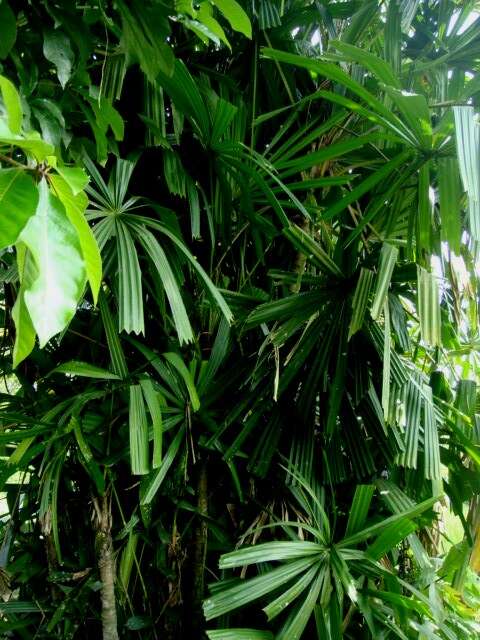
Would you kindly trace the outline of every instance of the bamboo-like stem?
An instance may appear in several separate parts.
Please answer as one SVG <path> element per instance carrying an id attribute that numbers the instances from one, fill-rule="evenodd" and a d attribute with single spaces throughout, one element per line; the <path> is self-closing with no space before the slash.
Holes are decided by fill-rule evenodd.
<path id="1" fill-rule="evenodd" d="M 102 584 L 101 592 L 102 614 L 101 612 L 102 624 L 102 634 L 103 640 L 119 640 L 117 625 L 116 600 L 115 597 L 115 566 L 113 550 L 113 545 L 111 533 L 111 504 L 108 496 L 106 495 L 94 500 L 94 504 L 96 515 L 96 526 L 95 547 L 98 567 Z"/>
<path id="2" fill-rule="evenodd" d="M 195 543 L 193 563 L 193 595 L 194 615 L 200 622 L 202 619 L 201 608 L 204 592 L 205 561 L 206 557 L 208 528 L 204 516 L 208 516 L 208 483 L 207 460 L 202 460 L 199 464 L 199 471 L 197 487 L 197 505 L 200 518 L 195 534 Z"/>

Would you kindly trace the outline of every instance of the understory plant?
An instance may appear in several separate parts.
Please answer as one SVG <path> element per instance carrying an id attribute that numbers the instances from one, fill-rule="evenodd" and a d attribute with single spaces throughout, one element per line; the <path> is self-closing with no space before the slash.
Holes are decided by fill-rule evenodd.
<path id="1" fill-rule="evenodd" d="M 480 193 L 480 16 L 472 0 L 145 0 L 50 1 L 0 0 L 0 369 L 0 635 L 5 638 L 278 640 L 321 639 L 475 640 L 480 635 L 480 415 L 478 408 Z"/>

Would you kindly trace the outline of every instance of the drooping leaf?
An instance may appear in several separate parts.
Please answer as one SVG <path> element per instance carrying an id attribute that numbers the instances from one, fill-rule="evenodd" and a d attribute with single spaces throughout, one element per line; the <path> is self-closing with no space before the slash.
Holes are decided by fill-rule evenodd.
<path id="1" fill-rule="evenodd" d="M 23 111 L 19 95 L 14 85 L 8 78 L 0 75 L 0 91 L 6 111 L 8 126 L 13 134 L 20 134 L 23 116 Z M 0 14 L 1 10 L 2 5 L 0 5 Z"/>
<path id="2" fill-rule="evenodd" d="M 464 188 L 468 195 L 468 205 L 470 228 L 471 234 L 476 240 L 480 240 L 480 175 L 478 169 L 480 162 L 480 126 L 476 118 L 473 107 L 467 106 L 455 106 L 453 109 L 454 112 L 457 152 L 461 176 Z"/>
<path id="3" fill-rule="evenodd" d="M 7 0 L 3 0 L 0 4 L 0 60 L 5 59 L 15 43 L 17 35 L 17 24 L 16 17 L 11 8 Z"/>
<path id="4" fill-rule="evenodd" d="M 129 430 L 130 452 L 130 458 L 132 473 L 136 475 L 148 474 L 149 470 L 149 446 L 147 422 L 142 392 L 140 385 L 130 385 L 129 406 Z"/>
<path id="5" fill-rule="evenodd" d="M 437 279 L 436 275 L 419 266 L 418 267 L 418 312 L 422 338 L 427 345 L 434 346 L 440 346 L 441 342 L 441 334 L 440 303 Z"/>
<path id="6" fill-rule="evenodd" d="M 387 295 L 390 284 L 391 278 L 398 254 L 398 249 L 389 243 L 384 243 L 380 255 L 380 261 L 376 284 L 376 288 L 371 310 L 372 318 L 376 320 L 379 316 L 384 304 L 385 299 Z"/>
<path id="7" fill-rule="evenodd" d="M 44 38 L 43 51 L 45 58 L 51 62 L 55 66 L 56 72 L 62 88 L 64 88 L 71 77 L 74 59 L 74 55 L 71 46 L 69 38 L 63 32 L 55 29 L 45 31 Z"/>
<path id="8" fill-rule="evenodd" d="M 51 373 L 61 373 L 73 376 L 77 376 L 97 379 L 110 380 L 120 380 L 119 376 L 109 371 L 88 363 L 73 360 L 62 364 L 53 369 Z"/>
<path id="9" fill-rule="evenodd" d="M 39 198 L 36 211 L 20 234 L 20 239 L 30 251 L 38 269 L 37 277 L 26 286 L 24 293 L 25 304 L 39 338 L 40 346 L 44 346 L 52 337 L 64 329 L 70 321 L 74 314 L 85 283 L 85 266 L 76 230 L 68 219 L 64 208 L 59 199 L 49 191 L 45 178 L 38 184 Z"/>
<path id="10" fill-rule="evenodd" d="M 25 171 L 19 168 L 0 169 L 0 250 L 16 243 L 21 232 L 38 207 L 38 191 L 32 177 Z"/>
<path id="11" fill-rule="evenodd" d="M 87 222 L 84 214 L 88 204 L 88 199 L 84 192 L 80 190 L 74 193 L 60 171 L 61 176 L 51 175 L 50 179 L 53 189 L 65 208 L 68 217 L 71 223 L 75 228 L 77 233 L 85 263 L 86 272 L 92 293 L 94 304 L 96 304 L 101 283 L 102 273 L 102 262 L 99 248 L 92 231 Z M 83 181 L 80 175 L 74 174 L 76 176 L 73 181 L 77 190 Z M 72 178 L 70 173 L 70 182 L 72 182 Z"/>
<path id="12" fill-rule="evenodd" d="M 240 32 L 250 39 L 252 36 L 252 30 L 250 21 L 242 6 L 235 0 L 211 0 L 212 4 L 214 4 L 228 21 L 233 29 Z"/>
<path id="13" fill-rule="evenodd" d="M 77 196 L 80 192 L 84 190 L 88 183 L 89 179 L 82 167 L 70 167 L 57 165 L 56 170 L 67 184 L 70 188 L 74 196 Z"/>
<path id="14" fill-rule="evenodd" d="M 53 146 L 43 140 L 38 132 L 32 131 L 24 135 L 16 134 L 12 131 L 10 129 L 5 119 L 0 118 L 0 142 L 13 147 L 17 147 L 22 149 L 35 157 L 38 162 L 44 161 L 47 156 L 51 156 L 54 152 Z"/>
<path id="15" fill-rule="evenodd" d="M 144 333 L 144 322 L 142 277 L 136 248 L 129 229 L 122 221 L 117 221 L 116 228 L 117 234 L 118 273 L 120 293 L 119 300 L 120 304 L 119 313 L 119 330 L 137 334 Z"/>

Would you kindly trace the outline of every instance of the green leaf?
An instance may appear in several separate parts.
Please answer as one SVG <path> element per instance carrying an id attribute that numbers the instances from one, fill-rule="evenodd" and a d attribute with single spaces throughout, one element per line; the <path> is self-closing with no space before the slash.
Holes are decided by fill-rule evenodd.
<path id="1" fill-rule="evenodd" d="M 348 340 L 362 328 L 364 321 L 374 274 L 371 270 L 361 267 L 360 274 L 357 283 L 352 301 L 352 313 L 349 327 Z"/>
<path id="2" fill-rule="evenodd" d="M 24 299 L 25 288 L 31 284 L 37 276 L 37 270 L 30 252 L 28 251 L 23 243 L 17 243 L 17 257 L 18 269 L 21 286 L 14 305 L 12 309 L 12 317 L 14 321 L 16 330 L 15 340 L 13 352 L 13 367 L 15 368 L 30 354 L 34 347 L 35 343 L 36 333 Z"/>
<path id="3" fill-rule="evenodd" d="M 411 152 L 407 150 L 384 164 L 352 189 L 347 195 L 323 212 L 322 217 L 326 221 L 330 220 L 366 193 L 370 191 L 379 183 L 383 183 L 393 171 L 405 163 Z"/>
<path id="4" fill-rule="evenodd" d="M 318 599 L 324 578 L 324 573 L 320 573 L 314 581 L 311 587 L 308 591 L 303 601 L 296 611 L 294 615 L 288 618 L 286 622 L 276 637 L 279 640 L 293 640 L 301 637 L 309 621 Z"/>
<path id="5" fill-rule="evenodd" d="M 412 135 L 411 131 L 405 125 L 386 105 L 360 83 L 355 80 L 345 71 L 338 66 L 334 64 L 311 58 L 269 48 L 262 49 L 262 55 L 267 58 L 281 62 L 298 66 L 304 68 L 321 76 L 328 78 L 350 90 L 366 103 L 381 119 L 384 125 L 400 136 L 408 143 L 415 145 L 415 139 Z"/>
<path id="6" fill-rule="evenodd" d="M 281 613 L 297 598 L 304 592 L 306 588 L 310 586 L 319 570 L 319 564 L 315 564 L 288 589 L 267 605 L 263 609 L 269 621 L 273 619 Z M 311 589 L 310 587 L 309 594 Z"/>
<path id="7" fill-rule="evenodd" d="M 424 390 L 424 432 L 425 478 L 438 481 L 441 480 L 441 465 L 439 440 L 437 424 L 435 418 L 431 386 L 425 385 Z"/>
<path id="8" fill-rule="evenodd" d="M 32 177 L 22 169 L 11 168 L 13 169 L 0 169 L 0 250 L 12 245 L 16 243 L 19 235 L 24 228 L 28 221 L 35 212 L 38 204 L 38 191 Z"/>
<path id="9" fill-rule="evenodd" d="M 315 555 L 290 562 L 280 566 L 262 575 L 246 580 L 242 580 L 234 586 L 223 590 L 214 594 L 204 602 L 203 606 L 205 618 L 209 620 L 229 612 L 263 596 L 277 589 L 307 570 L 317 562 Z"/>
<path id="10" fill-rule="evenodd" d="M 461 200 L 460 177 L 457 158 L 440 158 L 438 161 L 438 180 L 441 222 L 441 233 L 442 241 L 447 242 L 452 251 L 457 255 L 460 255 L 461 237 L 462 230 L 461 219 Z"/>
<path id="11" fill-rule="evenodd" d="M 349 513 L 345 536 L 347 537 L 356 532 L 362 528 L 366 520 L 375 488 L 375 485 L 357 485 Z"/>
<path id="12" fill-rule="evenodd" d="M 89 181 L 89 178 L 82 167 L 70 167 L 57 165 L 56 170 L 58 173 L 69 186 L 74 196 L 76 196 L 85 189 Z"/>
<path id="13" fill-rule="evenodd" d="M 391 278 L 398 256 L 398 248 L 385 242 L 381 248 L 379 270 L 377 275 L 376 288 L 371 310 L 371 315 L 374 320 L 378 319 L 386 298 L 390 284 Z"/>
<path id="14" fill-rule="evenodd" d="M 265 562 L 272 561 L 286 561 L 302 557 L 319 555 L 323 552 L 323 547 L 317 543 L 306 541 L 289 541 L 285 542 L 275 541 L 244 548 L 238 550 L 221 556 L 219 563 L 219 569 L 227 569 Z"/>
<path id="15" fill-rule="evenodd" d="M 72 417 L 70 421 L 70 425 L 73 425 L 73 429 L 77 443 L 79 449 L 88 473 L 93 481 L 99 494 L 100 495 L 104 495 L 105 489 L 105 479 L 103 474 L 93 455 L 91 448 L 84 436 L 79 422 L 76 418 Z"/>
<path id="16" fill-rule="evenodd" d="M 473 107 L 457 107 L 453 108 L 455 120 L 456 143 L 459 166 L 464 188 L 468 195 L 469 224 L 471 233 L 474 239 L 480 240 L 480 173 L 478 169 L 480 165 L 480 126 L 474 111 Z"/>
<path id="17" fill-rule="evenodd" d="M 345 42 L 337 41 L 331 41 L 330 45 L 344 55 L 345 59 L 352 61 L 366 68 L 380 81 L 397 89 L 401 89 L 401 84 L 398 77 L 394 72 L 390 64 L 366 50 Z"/>
<path id="18" fill-rule="evenodd" d="M 149 443 L 147 422 L 142 392 L 140 385 L 130 385 L 129 408 L 129 432 L 131 468 L 134 475 L 141 475 L 149 473 Z"/>
<path id="19" fill-rule="evenodd" d="M 210 0 L 212 4 L 214 4 L 229 22 L 233 30 L 238 31 L 245 35 L 248 38 L 252 39 L 252 29 L 250 21 L 247 15 L 239 3 L 235 0 Z"/>
<path id="20" fill-rule="evenodd" d="M 171 231 L 163 224 L 155 222 L 148 218 L 140 218 L 144 223 L 158 230 L 169 238 L 173 243 L 186 257 L 195 271 L 203 281 L 212 298 L 215 302 L 229 323 L 233 321 L 233 314 L 219 290 L 214 284 L 206 272 L 182 241 Z"/>
<path id="21" fill-rule="evenodd" d="M 94 303 L 96 305 L 102 278 L 102 262 L 99 248 L 93 232 L 86 219 L 84 213 L 88 205 L 88 199 L 86 195 L 83 191 L 77 191 L 76 195 L 69 184 L 65 179 L 62 172 L 61 176 L 51 175 L 50 180 L 53 189 L 65 208 L 66 213 L 70 221 L 76 230 L 85 263 L 86 274 L 91 288 Z M 76 178 L 75 181 L 78 189 L 80 183 Z"/>
<path id="22" fill-rule="evenodd" d="M 47 30 L 44 35 L 43 52 L 46 59 L 54 64 L 60 84 L 64 89 L 71 76 L 74 59 L 74 55 L 71 47 L 69 38 L 65 34 L 58 30 Z"/>
<path id="23" fill-rule="evenodd" d="M 416 530 L 417 526 L 411 519 L 405 517 L 387 527 L 378 537 L 373 544 L 370 545 L 367 550 L 367 555 L 376 560 L 378 560 L 391 551 L 403 540 Z"/>
<path id="24" fill-rule="evenodd" d="M 42 179 L 38 186 L 39 199 L 36 211 L 20 234 L 20 239 L 31 252 L 38 270 L 36 279 L 27 285 L 24 292 L 25 302 L 42 347 L 55 335 L 64 329 L 73 317 L 85 283 L 85 267 L 76 230 L 70 222 L 59 199 L 49 191 L 46 181 Z"/>
<path id="25" fill-rule="evenodd" d="M 183 361 L 177 353 L 169 352 L 162 355 L 175 369 L 183 380 L 187 389 L 193 411 L 196 412 L 200 407 L 200 402 L 193 377 Z"/>
<path id="26" fill-rule="evenodd" d="M 50 372 L 49 376 L 55 373 L 61 373 L 69 375 L 76 376 L 98 379 L 111 380 L 120 380 L 121 378 L 117 375 L 109 371 L 94 365 L 84 362 L 72 360 L 58 366 Z"/>
<path id="27" fill-rule="evenodd" d="M 15 134 L 19 134 L 21 130 L 23 115 L 23 111 L 19 95 L 13 83 L 5 77 L 0 75 L 0 90 L 5 107 L 7 116 L 8 128 Z M 2 5 L 0 5 L 0 14 L 1 10 Z"/>
<path id="28" fill-rule="evenodd" d="M 441 323 L 439 293 L 438 289 L 437 278 L 434 274 L 419 266 L 418 267 L 418 312 L 420 323 L 421 336 L 425 344 L 433 347 L 441 345 Z"/>
<path id="29" fill-rule="evenodd" d="M 309 235 L 301 228 L 296 223 L 283 230 L 284 235 L 289 239 L 296 248 L 306 255 L 308 260 L 322 269 L 337 277 L 344 276 L 338 266 L 322 247 Z"/>
<path id="30" fill-rule="evenodd" d="M 145 332 L 144 323 L 142 276 L 136 248 L 129 228 L 120 220 L 116 220 L 119 288 L 119 331 L 133 332 L 137 334 Z"/>
<path id="31" fill-rule="evenodd" d="M 370 537 L 378 535 L 388 527 L 404 518 L 412 519 L 420 515 L 425 511 L 433 506 L 441 497 L 435 496 L 406 509 L 403 512 L 395 514 L 381 521 L 367 527 L 362 530 L 344 538 L 344 539 L 336 545 L 339 549 L 349 547 L 368 540 Z"/>
<path id="32" fill-rule="evenodd" d="M 425 95 L 416 94 L 398 90 L 388 86 L 383 87 L 387 94 L 397 107 L 404 118 L 412 134 L 415 138 L 418 146 L 423 149 L 431 149 L 432 145 L 432 129 L 429 109 Z"/>
<path id="33" fill-rule="evenodd" d="M 99 307 L 106 336 L 112 364 L 113 371 L 123 379 L 125 379 L 128 375 L 128 369 L 124 353 L 122 349 L 118 333 L 104 293 L 100 290 L 98 299 Z"/>
<path id="34" fill-rule="evenodd" d="M 145 249 L 151 261 L 152 267 L 157 270 L 158 274 L 166 293 L 172 313 L 173 319 L 180 343 L 180 344 L 193 342 L 193 333 L 180 290 L 177 281 L 164 251 L 160 244 L 151 232 L 143 227 L 135 227 L 137 237 Z"/>
<path id="35" fill-rule="evenodd" d="M 33 131 L 23 135 L 16 134 L 10 130 L 5 119 L 0 118 L 0 142 L 14 147 L 18 147 L 32 154 L 38 162 L 43 162 L 47 156 L 53 155 L 54 151 L 54 147 L 43 140 L 38 132 Z"/>
<path id="36" fill-rule="evenodd" d="M 152 419 L 154 448 L 153 455 L 152 468 L 156 469 L 160 467 L 162 462 L 162 447 L 163 433 L 162 414 L 159 393 L 156 391 L 150 378 L 142 378 L 140 381 L 140 385 Z"/>
<path id="37" fill-rule="evenodd" d="M 205 632 L 210 640 L 274 640 L 274 637 L 272 633 L 267 631 L 261 631 L 253 629 L 243 629 L 231 628 L 229 629 L 219 629 Z"/>
<path id="38" fill-rule="evenodd" d="M 167 474 L 177 454 L 185 434 L 185 425 L 182 424 L 175 436 L 162 460 L 161 466 L 155 471 L 151 475 L 148 479 L 145 488 L 142 492 L 140 504 L 144 506 L 150 504 L 155 496 Z"/>
<path id="39" fill-rule="evenodd" d="M 6 0 L 2 0 L 0 4 L 0 60 L 5 59 L 15 43 L 17 35 L 17 30 L 16 17 Z"/>
<path id="40" fill-rule="evenodd" d="M 206 2 L 202 2 L 197 13 L 197 17 L 201 25 L 204 25 L 207 29 L 209 33 L 209 37 L 212 39 L 217 39 L 217 42 L 223 41 L 231 50 L 230 44 L 222 27 L 212 15 L 212 7 Z"/>

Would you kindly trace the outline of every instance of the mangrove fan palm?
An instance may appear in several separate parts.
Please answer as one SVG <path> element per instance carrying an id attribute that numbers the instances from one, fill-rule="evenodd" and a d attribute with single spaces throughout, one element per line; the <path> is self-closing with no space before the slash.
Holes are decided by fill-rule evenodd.
<path id="1" fill-rule="evenodd" d="M 480 242 L 480 13 L 472 0 L 122 0 L 54 1 L 0 0 L 0 309 L 2 321 L 0 420 L 0 635 L 6 638 L 267 640 L 328 639 L 474 640 L 480 633 L 480 414 L 478 410 Z"/>

